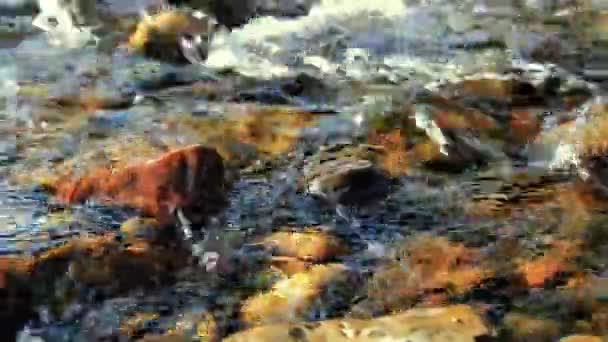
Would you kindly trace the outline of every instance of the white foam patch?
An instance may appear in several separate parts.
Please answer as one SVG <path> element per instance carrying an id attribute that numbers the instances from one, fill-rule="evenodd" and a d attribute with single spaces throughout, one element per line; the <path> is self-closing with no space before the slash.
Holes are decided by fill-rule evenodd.
<path id="1" fill-rule="evenodd" d="M 284 75 L 290 72 L 289 65 L 294 65 L 293 58 L 299 58 L 319 67 L 322 73 L 332 73 L 336 71 L 335 63 L 342 65 L 348 62 L 320 54 L 321 45 L 339 44 L 341 39 L 348 44 L 347 48 L 369 51 L 371 61 L 382 62 L 383 58 L 408 55 L 412 52 L 419 51 L 421 46 L 432 46 L 440 43 L 445 33 L 455 23 L 445 20 L 453 8 L 444 6 L 406 7 L 403 0 L 360 0 L 356 1 L 338 0 L 325 0 L 313 7 L 307 16 L 296 18 L 259 17 L 254 19 L 242 27 L 231 32 L 221 32 L 214 37 L 206 64 L 207 67 L 221 69 L 234 69 L 245 74 L 262 78 L 270 78 Z M 349 66 L 352 72 L 358 75 L 358 71 Z"/>

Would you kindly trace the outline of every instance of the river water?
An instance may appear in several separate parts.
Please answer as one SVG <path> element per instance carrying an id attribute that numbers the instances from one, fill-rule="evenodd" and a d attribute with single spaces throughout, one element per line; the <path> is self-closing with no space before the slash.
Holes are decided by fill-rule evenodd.
<path id="1" fill-rule="evenodd" d="M 297 18 L 260 17 L 237 29 L 216 34 L 205 65 L 180 67 L 139 57 L 126 56 L 117 50 L 111 59 L 97 54 L 91 49 L 68 51 L 48 46 L 41 32 L 0 40 L 0 95 L 4 99 L 0 117 L 0 257 L 34 255 L 90 233 L 115 232 L 133 212 L 89 203 L 72 207 L 59 206 L 39 185 L 59 171 L 85 169 L 96 164 L 137 162 L 172 148 L 200 142 L 214 143 L 221 137 L 206 126 L 195 129 L 187 125 L 203 117 L 231 122 L 251 111 L 277 107 L 276 90 L 285 82 L 305 73 L 324 87 L 312 85 L 309 92 L 290 99 L 290 108 L 323 112 L 313 126 L 298 132 L 314 145 L 332 139 L 349 142 L 369 128 L 372 114 L 396 112 L 424 87 L 439 82 L 459 82 L 463 76 L 498 73 L 512 68 L 515 62 L 528 59 L 537 44 L 549 36 L 559 40 L 565 62 L 581 53 L 582 43 L 575 34 L 576 22 L 558 15 L 550 21 L 545 14 L 498 5 L 482 6 L 479 1 L 448 1 L 358 0 L 322 0 L 305 16 Z M 272 170 L 262 175 L 244 173 L 229 194 L 229 205 L 219 218 L 228 235 L 258 234 L 285 225 L 296 227 L 324 225 L 346 238 L 355 252 L 344 262 L 368 272 L 367 256 L 424 231 L 480 247 L 505 239 L 519 239 L 529 255 L 544 247 L 554 228 L 572 219 L 564 208 L 513 209 L 512 215 L 474 219 L 466 215 L 464 205 L 474 191 L 469 181 L 478 170 L 455 174 L 416 170 L 395 179 L 390 196 L 367 207 L 338 210 L 323 206 L 295 189 L 301 169 L 297 163 L 283 155 Z M 128 306 L 131 311 L 161 311 L 163 306 L 171 306 L 171 313 L 160 323 L 170 325 L 185 315 L 180 310 L 181 301 L 185 311 L 200 307 L 220 306 L 217 297 L 230 297 L 230 285 L 214 287 L 199 279 L 188 279 L 155 291 L 92 299 L 90 292 L 79 298 L 57 295 L 68 303 L 58 315 L 57 308 L 42 300 L 39 317 L 30 321 L 21 341 L 69 341 L 101 340 L 116 333 Z M 45 97 L 78 95 L 82 86 L 91 87 L 100 98 L 136 93 L 144 99 L 129 108 L 88 110 L 45 106 Z M 224 98 L 244 98 L 243 92 L 253 92 L 254 104 L 216 101 L 187 87 L 157 90 L 143 89 L 142 84 L 168 74 L 187 81 L 195 79 L 228 94 Z M 123 15 L 136 13 L 142 4 L 111 1 L 111 7 Z M 606 254 L 599 253 L 592 262 L 595 274 L 606 274 Z M 541 310 L 544 318 L 552 305 L 524 297 Z M 287 119 L 272 128 L 281 134 L 293 130 Z M 511 308 L 518 306 L 490 294 L 488 300 Z M 597 334 L 607 332 L 595 322 L 592 331 Z M 564 332 L 573 332 L 568 324 L 562 322 Z M 227 331 L 238 330 L 228 322 Z"/>

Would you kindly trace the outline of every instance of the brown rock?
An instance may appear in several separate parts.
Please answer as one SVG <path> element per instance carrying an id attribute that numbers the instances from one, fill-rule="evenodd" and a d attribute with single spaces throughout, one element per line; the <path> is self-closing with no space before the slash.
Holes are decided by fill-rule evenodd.
<path id="1" fill-rule="evenodd" d="M 0 289 L 5 288 L 9 285 L 11 277 L 25 275 L 31 271 L 32 263 L 28 258 L 9 257 L 0 258 Z"/>
<path id="2" fill-rule="evenodd" d="M 459 243 L 453 243 L 446 239 L 428 235 L 423 235 L 409 241 L 399 252 L 399 260 L 390 263 L 381 268 L 375 273 L 368 286 L 368 299 L 371 304 L 378 306 L 385 312 L 405 309 L 410 307 L 418 301 L 420 297 L 437 291 L 444 291 L 448 293 L 463 293 L 492 276 L 492 270 L 481 265 L 481 256 L 478 250 L 470 249 Z"/>
<path id="3" fill-rule="evenodd" d="M 462 305 L 455 305 L 453 306 L 413 309 L 397 315 L 386 316 L 368 320 L 348 319 L 340 319 L 317 322 L 304 322 L 296 324 L 275 324 L 258 327 L 235 334 L 224 339 L 225 342 L 245 342 L 280 341 L 289 342 L 306 341 L 317 342 L 326 341 L 339 342 L 356 341 L 360 342 L 391 341 L 441 342 L 445 341 L 464 342 L 473 342 L 477 338 L 488 334 L 488 330 L 481 319 L 470 306 Z"/>
<path id="4" fill-rule="evenodd" d="M 281 256 L 294 257 L 302 260 L 314 262 L 323 262 L 348 253 L 348 248 L 341 240 L 336 237 L 321 231 L 305 231 L 303 232 L 277 232 L 261 240 L 262 244 L 268 248 L 273 250 L 273 255 Z"/>
<path id="5" fill-rule="evenodd" d="M 530 142 L 541 132 L 541 123 L 536 114 L 540 111 L 529 108 L 525 110 L 512 111 L 509 126 L 509 134 L 514 143 L 523 144 Z"/>
<path id="6" fill-rule="evenodd" d="M 175 222 L 174 209 L 182 209 L 186 217 L 194 223 L 202 222 L 208 214 L 216 211 L 224 202 L 224 169 L 222 157 L 213 149 L 199 145 L 195 145 L 167 153 L 159 158 L 114 172 L 105 168 L 99 169 L 76 181 L 59 182 L 55 195 L 59 201 L 68 204 L 80 203 L 92 199 L 113 205 L 122 205 L 140 210 L 144 215 L 156 217 L 161 224 Z"/>
<path id="7" fill-rule="evenodd" d="M 533 260 L 525 260 L 520 262 L 517 270 L 523 277 L 529 287 L 541 287 L 548 281 L 556 277 L 559 273 L 566 272 L 572 269 L 573 265 L 573 259 L 580 254 L 580 243 L 576 241 L 556 241 L 544 255 Z"/>
<path id="8" fill-rule="evenodd" d="M 187 61 L 186 57 L 182 54 L 180 46 L 180 39 L 183 37 L 200 37 L 205 46 L 201 46 L 203 54 L 201 57 L 206 58 L 206 45 L 215 29 L 215 25 L 209 17 L 199 19 L 187 11 L 177 10 L 165 10 L 153 16 L 144 17 L 129 38 L 129 47 L 136 52 L 142 53 L 150 57 L 172 62 L 183 63 Z"/>
<path id="9" fill-rule="evenodd" d="M 549 342 L 554 341 L 559 337 L 560 329 L 558 323 L 550 320 L 543 319 L 539 319 L 522 314 L 516 313 L 508 313 L 504 319 L 504 323 L 508 327 L 512 341 L 527 342 L 541 342 L 545 341 Z"/>
<path id="10" fill-rule="evenodd" d="M 23 326 L 27 320 L 33 317 L 34 313 L 34 309 L 32 305 L 31 289 L 27 286 L 29 274 L 32 264 L 30 260 L 26 258 L 0 258 L 0 323 L 0 335 L 6 341 L 16 340 L 16 334 Z"/>
<path id="11" fill-rule="evenodd" d="M 133 217 L 122 223 L 120 230 L 127 241 L 134 241 L 141 240 L 151 242 L 158 241 L 162 241 L 162 237 L 167 236 L 165 227 L 159 224 L 157 220 L 152 218 Z"/>
<path id="12" fill-rule="evenodd" d="M 410 163 L 408 163 L 408 157 L 412 158 L 413 153 L 408 154 L 406 151 L 406 140 L 401 129 L 395 129 L 386 133 L 371 132 L 371 133 L 368 139 L 370 144 L 382 146 L 385 149 L 380 158 L 380 162 L 381 166 L 386 172 L 392 176 L 396 176 L 408 174 Z"/>
<path id="13" fill-rule="evenodd" d="M 279 256 L 275 257 L 272 257 L 271 262 L 272 267 L 279 270 L 284 274 L 288 276 L 307 271 L 313 264 L 313 263 L 301 260 L 297 258 L 293 257 L 288 257 Z"/>
<path id="14" fill-rule="evenodd" d="M 348 272 L 345 266 L 340 264 L 315 265 L 305 272 L 296 274 L 289 278 L 276 283 L 270 291 L 253 297 L 247 300 L 243 305 L 241 312 L 242 321 L 247 325 L 269 324 L 283 322 L 292 322 L 300 320 L 306 315 L 313 306 L 314 301 L 322 297 L 325 289 L 333 284 L 342 283 L 338 286 L 344 286 L 343 282 L 347 279 Z M 333 293 L 331 300 L 337 299 Z"/>
<path id="15" fill-rule="evenodd" d="M 559 342 L 602 342 L 602 338 L 598 337 L 599 336 L 581 335 L 572 335 L 570 336 L 564 337 L 559 340 Z"/>
<path id="16" fill-rule="evenodd" d="M 186 265 L 190 254 L 185 250 L 163 245 L 152 245 L 144 241 L 139 241 L 129 244 L 119 243 L 114 234 L 108 234 L 103 236 L 89 237 L 73 240 L 60 247 L 52 249 L 36 257 L 34 269 L 35 275 L 44 279 L 68 272 L 69 276 L 77 282 L 90 287 L 104 288 L 119 292 L 145 286 L 155 285 L 171 278 L 173 274 Z"/>
<path id="17" fill-rule="evenodd" d="M 156 321 L 161 317 L 158 313 L 138 313 L 133 316 L 121 322 L 120 331 L 122 336 L 127 336 L 130 338 L 134 338 L 142 335 L 142 331 L 144 331 L 147 324 Z"/>

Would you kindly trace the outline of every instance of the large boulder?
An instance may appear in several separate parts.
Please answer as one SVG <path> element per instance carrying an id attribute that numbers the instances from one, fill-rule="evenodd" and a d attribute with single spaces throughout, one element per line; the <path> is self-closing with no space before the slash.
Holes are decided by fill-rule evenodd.
<path id="1" fill-rule="evenodd" d="M 163 224 L 174 223 L 176 209 L 181 209 L 184 215 L 194 223 L 202 223 L 209 213 L 216 212 L 224 201 L 224 169 L 223 160 L 216 150 L 200 145 L 194 145 L 169 152 L 156 159 L 114 171 L 106 168 L 95 170 L 81 178 L 60 181 L 55 190 L 57 199 L 61 202 L 67 204 L 81 203 L 87 200 L 94 200 L 112 205 L 125 206 L 140 210 L 144 215 L 155 217 Z"/>

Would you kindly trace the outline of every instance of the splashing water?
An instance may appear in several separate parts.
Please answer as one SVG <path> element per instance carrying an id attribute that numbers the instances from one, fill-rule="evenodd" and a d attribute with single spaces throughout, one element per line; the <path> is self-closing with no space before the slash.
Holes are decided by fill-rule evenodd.
<path id="1" fill-rule="evenodd" d="M 334 73 L 339 68 L 351 76 L 376 74 L 365 66 L 370 63 L 384 63 L 393 66 L 400 65 L 406 68 L 417 68 L 416 58 L 425 58 L 427 66 L 429 54 L 437 57 L 440 64 L 447 66 L 445 57 L 449 56 L 446 35 L 461 30 L 463 25 L 469 27 L 471 20 L 465 16 L 471 11 L 457 12 L 456 6 L 437 3 L 432 6 L 408 6 L 401 0 L 374 1 L 370 0 L 353 1 L 333 0 L 323 0 L 311 9 L 307 16 L 291 19 L 268 17 L 255 18 L 246 25 L 231 32 L 219 32 L 214 39 L 206 66 L 221 69 L 234 69 L 244 74 L 261 78 L 269 78 L 288 75 L 304 65 L 314 66 L 326 73 Z M 437 70 L 438 75 L 445 70 Z M 369 70 L 359 70 L 363 67 Z"/>

